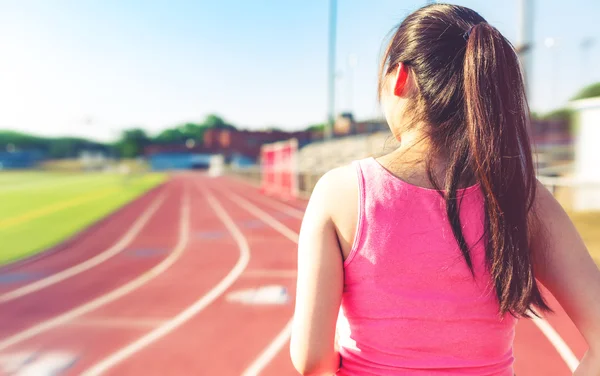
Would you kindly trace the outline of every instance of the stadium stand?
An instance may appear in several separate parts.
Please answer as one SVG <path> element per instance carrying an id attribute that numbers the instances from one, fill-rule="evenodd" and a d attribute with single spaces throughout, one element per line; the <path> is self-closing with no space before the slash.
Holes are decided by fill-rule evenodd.
<path id="1" fill-rule="evenodd" d="M 353 160 L 359 159 L 370 156 L 376 156 L 384 154 L 394 148 L 396 144 L 395 140 L 389 132 L 379 132 L 368 135 L 361 135 L 349 136 L 337 139 L 327 142 L 317 142 L 309 144 L 299 150 L 299 172 L 303 173 L 310 172 L 318 172 L 322 173 L 339 166 L 349 163 Z"/>

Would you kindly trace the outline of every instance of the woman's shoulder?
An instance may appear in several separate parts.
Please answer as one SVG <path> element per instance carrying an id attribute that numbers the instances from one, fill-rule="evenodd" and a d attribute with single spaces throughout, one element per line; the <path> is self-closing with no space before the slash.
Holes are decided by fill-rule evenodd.
<path id="1" fill-rule="evenodd" d="M 313 205 L 317 205 L 325 212 L 336 222 L 336 218 L 343 218 L 351 214 L 355 214 L 357 210 L 359 190 L 359 180 L 357 177 L 357 170 L 355 164 L 351 163 L 327 171 L 318 181 L 311 195 L 311 200 Z"/>
<path id="2" fill-rule="evenodd" d="M 324 196 L 330 199 L 333 199 L 345 196 L 354 191 L 354 194 L 358 189 L 357 169 L 354 163 L 350 163 L 342 166 L 331 169 L 321 176 L 317 182 L 313 191 L 312 195 Z"/>
<path id="3" fill-rule="evenodd" d="M 311 197 L 311 210 L 307 211 L 310 216 L 323 218 L 332 225 L 335 230 L 341 250 L 345 259 L 350 255 L 353 244 L 360 214 L 360 190 L 357 167 L 355 163 L 351 163 L 331 170 L 324 174 L 319 180 L 315 188 Z"/>

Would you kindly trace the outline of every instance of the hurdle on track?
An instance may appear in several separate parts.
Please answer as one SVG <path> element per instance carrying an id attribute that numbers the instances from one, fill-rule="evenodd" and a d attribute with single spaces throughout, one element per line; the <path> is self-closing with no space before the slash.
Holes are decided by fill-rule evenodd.
<path id="1" fill-rule="evenodd" d="M 292 139 L 263 145 L 261 148 L 260 162 L 261 170 L 261 191 L 265 194 L 275 196 L 285 199 L 290 199 L 298 197 L 298 160 L 297 156 L 298 148 L 298 143 L 297 139 Z"/>

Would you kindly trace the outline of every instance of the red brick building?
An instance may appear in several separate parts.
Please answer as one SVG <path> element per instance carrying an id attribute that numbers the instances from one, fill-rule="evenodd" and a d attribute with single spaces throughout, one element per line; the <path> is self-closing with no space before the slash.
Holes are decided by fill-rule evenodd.
<path id="1" fill-rule="evenodd" d="M 573 136 L 570 127 L 570 122 L 566 120 L 542 120 L 536 119 L 531 121 L 530 135 L 532 142 L 536 145 L 544 146 L 551 145 L 570 145 L 573 141 Z"/>
<path id="2" fill-rule="evenodd" d="M 356 121 L 351 113 L 341 113 L 336 119 L 334 125 L 334 134 L 337 136 L 341 136 L 363 134 L 368 134 L 383 131 L 389 131 L 389 128 L 385 120 L 377 119 L 362 121 Z"/>
<path id="3" fill-rule="evenodd" d="M 154 155 L 160 153 L 183 153 L 206 154 L 223 154 L 227 160 L 236 155 L 243 156 L 251 159 L 256 160 L 260 154 L 260 149 L 263 144 L 296 138 L 298 141 L 299 145 L 304 145 L 320 136 L 306 131 L 298 132 L 268 131 L 252 131 L 221 128 L 213 128 L 205 131 L 203 144 L 186 145 L 185 143 L 175 144 L 157 144 L 146 146 L 143 153 L 147 156 Z"/>
<path id="4" fill-rule="evenodd" d="M 313 136 L 310 132 L 256 131 L 252 131 L 214 128 L 207 130 L 204 134 L 204 148 L 207 152 L 224 154 L 228 158 L 235 154 L 243 155 L 243 156 L 255 159 L 260 155 L 260 147 L 264 144 L 296 138 L 301 146 L 312 140 Z"/>

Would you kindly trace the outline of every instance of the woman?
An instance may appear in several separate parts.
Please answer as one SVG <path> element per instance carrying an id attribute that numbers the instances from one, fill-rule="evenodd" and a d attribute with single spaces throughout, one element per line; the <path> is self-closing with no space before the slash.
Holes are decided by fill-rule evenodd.
<path id="1" fill-rule="evenodd" d="M 538 280 L 556 297 L 587 340 L 589 348 L 575 375 L 600 375 L 600 274 L 565 212 L 548 191 L 536 181 L 527 130 L 529 114 L 517 55 L 507 40 L 477 13 L 465 7 L 437 4 L 421 8 L 406 18 L 397 30 L 386 51 L 380 74 L 380 100 L 392 132 L 401 145 L 395 151 L 378 159 L 367 158 L 329 172 L 318 182 L 309 203 L 300 233 L 296 306 L 290 354 L 298 372 L 308 375 L 513 375 L 512 343 L 517 319 L 550 311 L 542 295 Z"/>

